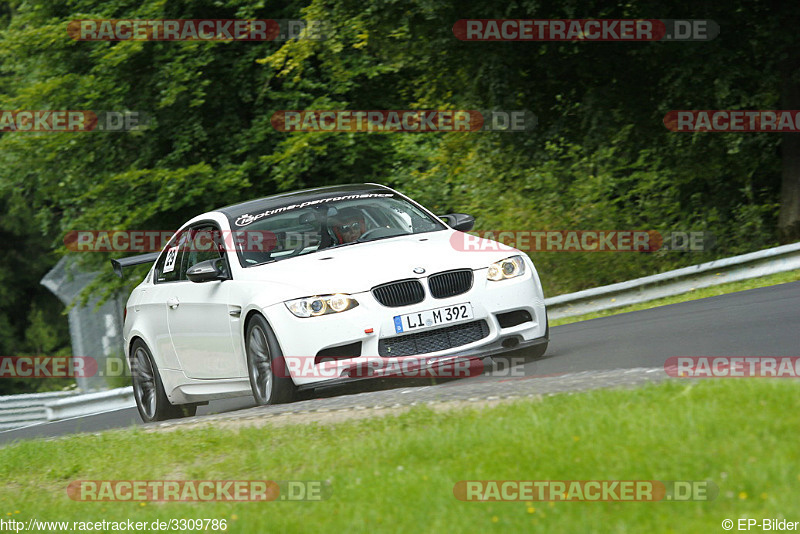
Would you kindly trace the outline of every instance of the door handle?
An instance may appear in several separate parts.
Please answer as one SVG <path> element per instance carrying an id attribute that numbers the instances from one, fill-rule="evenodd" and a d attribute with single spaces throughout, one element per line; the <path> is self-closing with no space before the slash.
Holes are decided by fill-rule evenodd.
<path id="1" fill-rule="evenodd" d="M 177 297 L 170 297 L 167 301 L 167 305 L 172 309 L 177 309 L 180 303 Z"/>

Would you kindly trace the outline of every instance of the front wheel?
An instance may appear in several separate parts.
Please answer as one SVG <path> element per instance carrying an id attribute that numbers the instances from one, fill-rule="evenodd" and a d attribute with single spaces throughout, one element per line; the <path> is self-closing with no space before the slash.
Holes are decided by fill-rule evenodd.
<path id="1" fill-rule="evenodd" d="M 525 361 L 532 361 L 537 360 L 543 357 L 548 347 L 549 342 L 544 342 L 523 350 Z"/>
<path id="2" fill-rule="evenodd" d="M 248 373 L 255 402 L 259 405 L 275 404 L 292 402 L 296 395 L 296 388 L 287 370 L 285 360 L 277 340 L 272 330 L 264 318 L 260 315 L 255 315 L 248 324 L 246 335 L 246 345 Z"/>
<path id="3" fill-rule="evenodd" d="M 195 415 L 197 405 L 172 405 L 167 398 L 158 369 L 146 344 L 142 340 L 136 339 L 131 348 L 131 362 L 132 382 L 137 409 L 143 421 L 147 423 Z"/>
<path id="4" fill-rule="evenodd" d="M 549 343 L 549 319 L 547 315 L 545 316 L 546 322 L 546 326 L 544 338 L 545 338 L 545 342 L 536 345 L 527 349 L 523 349 L 525 354 L 524 358 L 528 361 L 531 361 L 539 359 L 543 357 L 548 347 Z"/>

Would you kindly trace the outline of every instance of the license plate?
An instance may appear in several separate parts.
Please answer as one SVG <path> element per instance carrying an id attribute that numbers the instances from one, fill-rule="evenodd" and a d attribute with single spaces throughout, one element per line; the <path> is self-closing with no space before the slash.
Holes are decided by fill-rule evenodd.
<path id="1" fill-rule="evenodd" d="M 473 318 L 473 311 L 470 303 L 463 303 L 394 317 L 394 322 L 396 333 L 400 333 L 452 323 Z"/>

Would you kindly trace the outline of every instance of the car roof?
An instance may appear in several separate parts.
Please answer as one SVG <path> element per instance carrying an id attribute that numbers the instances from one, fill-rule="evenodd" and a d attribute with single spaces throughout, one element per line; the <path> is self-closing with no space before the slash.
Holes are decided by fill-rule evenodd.
<path id="1" fill-rule="evenodd" d="M 231 205 L 220 208 L 214 211 L 222 213 L 231 218 L 245 212 L 249 212 L 272 209 L 290 204 L 295 204 L 328 196 L 394 192 L 387 187 L 378 184 L 368 183 L 351 184 L 320 187 L 284 193 Z"/>

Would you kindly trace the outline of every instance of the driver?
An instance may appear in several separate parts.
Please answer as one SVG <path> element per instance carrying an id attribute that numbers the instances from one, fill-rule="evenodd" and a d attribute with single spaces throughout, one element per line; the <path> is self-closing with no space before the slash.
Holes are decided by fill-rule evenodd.
<path id="1" fill-rule="evenodd" d="M 339 244 L 356 242 L 366 230 L 365 218 L 360 210 L 353 208 L 342 208 L 331 221 L 331 229 Z"/>

